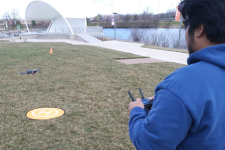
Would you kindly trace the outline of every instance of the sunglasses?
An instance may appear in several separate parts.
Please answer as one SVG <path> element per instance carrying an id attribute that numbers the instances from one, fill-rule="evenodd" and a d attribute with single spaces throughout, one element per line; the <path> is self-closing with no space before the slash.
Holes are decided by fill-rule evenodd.
<path id="1" fill-rule="evenodd" d="M 189 24 L 187 20 L 183 20 L 182 23 L 183 21 L 183 25 L 186 31 L 187 27 L 188 29 Z"/>

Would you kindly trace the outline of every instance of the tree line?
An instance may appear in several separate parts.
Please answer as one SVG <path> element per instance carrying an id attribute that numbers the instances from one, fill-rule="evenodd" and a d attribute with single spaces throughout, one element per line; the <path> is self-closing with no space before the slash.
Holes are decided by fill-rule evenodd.
<path id="1" fill-rule="evenodd" d="M 139 14 L 117 14 L 115 20 L 116 18 L 116 22 L 126 22 L 139 21 L 143 21 L 148 22 L 154 18 L 159 18 L 159 20 L 165 20 L 175 18 L 175 16 L 176 10 L 174 9 L 169 10 L 165 13 L 155 14 L 149 11 L 149 9 L 148 9 Z M 92 22 L 111 22 L 111 20 L 113 16 L 111 15 L 103 15 L 99 14 L 95 16 L 91 18 L 90 18 Z"/>
<path id="2" fill-rule="evenodd" d="M 159 22 L 165 22 L 166 29 L 167 28 L 169 28 L 171 24 L 172 23 L 170 22 L 175 20 L 175 15 L 176 11 L 175 9 L 171 9 L 169 10 L 165 13 L 155 14 L 149 11 L 148 7 L 147 9 L 140 14 L 116 14 L 115 18 L 114 18 L 117 23 L 118 26 L 129 27 L 133 26 L 132 27 L 151 28 L 157 28 L 159 24 Z M 112 20 L 113 15 L 103 15 L 99 14 L 87 20 L 89 25 L 92 25 L 97 22 L 100 22 L 100 25 L 107 27 L 110 27 L 110 23 Z M 131 23 L 132 22 L 134 23 Z"/>
<path id="3" fill-rule="evenodd" d="M 171 9 L 169 10 L 165 13 L 155 14 L 150 11 L 148 7 L 147 7 L 145 11 L 144 11 L 140 14 L 117 14 L 115 18 L 115 20 L 119 26 L 121 22 L 121 26 L 125 26 L 130 27 L 130 26 L 135 27 L 147 28 L 150 27 L 157 28 L 159 24 L 160 21 L 164 21 L 167 27 L 169 28 L 172 20 L 174 20 L 176 11 L 175 9 Z M 20 13 L 17 9 L 13 9 L 9 12 L 5 12 L 2 16 L 3 21 L 7 24 L 6 26 L 9 30 L 14 29 L 16 29 L 19 24 L 20 28 L 25 28 L 25 20 L 20 19 Z M 108 23 L 110 27 L 110 23 L 112 19 L 112 15 L 103 15 L 99 14 L 94 17 L 87 19 L 88 24 L 90 24 L 93 22 L 100 22 L 103 27 L 103 23 Z M 41 21 L 33 20 L 27 22 L 30 28 L 43 28 L 48 27 L 49 23 L 50 25 L 50 20 L 46 21 Z M 131 25 L 130 22 L 134 22 Z M 128 23 L 127 25 L 125 24 Z"/>
<path id="4" fill-rule="evenodd" d="M 20 12 L 16 9 L 11 9 L 13 10 L 3 13 L 3 14 L 1 18 L 2 18 L 1 22 L 5 24 L 4 27 L 9 30 L 13 30 L 17 28 L 18 25 L 20 28 L 21 29 L 26 28 L 25 24 L 25 20 L 20 18 Z M 43 21 L 45 20 L 31 20 L 33 21 L 28 20 L 27 23 L 29 27 L 34 28 L 47 28 L 49 25 L 50 24 L 51 20 Z"/>

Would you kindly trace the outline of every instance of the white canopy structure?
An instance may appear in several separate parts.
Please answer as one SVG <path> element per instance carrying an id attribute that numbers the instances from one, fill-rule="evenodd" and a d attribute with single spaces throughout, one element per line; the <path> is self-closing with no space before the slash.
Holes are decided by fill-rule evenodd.
<path id="1" fill-rule="evenodd" d="M 27 29 L 30 35 L 30 32 L 27 24 L 27 20 L 52 20 L 48 28 L 46 33 L 65 33 L 72 34 L 77 33 L 77 30 L 79 30 L 79 33 L 85 33 L 86 31 L 87 24 L 86 19 L 85 17 L 79 17 L 77 16 L 81 14 L 75 14 L 76 18 L 67 18 L 54 7 L 51 5 L 43 1 L 41 1 L 35 0 L 28 4 L 27 9 L 26 7 L 25 17 Z M 72 10 L 71 9 L 71 13 L 76 13 Z"/>

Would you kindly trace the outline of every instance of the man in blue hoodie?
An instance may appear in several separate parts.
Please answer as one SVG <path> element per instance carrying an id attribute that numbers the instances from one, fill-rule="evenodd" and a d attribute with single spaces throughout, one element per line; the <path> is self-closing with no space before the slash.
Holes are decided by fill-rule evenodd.
<path id="1" fill-rule="evenodd" d="M 186 30 L 185 36 L 189 53 L 190 55 L 187 61 L 188 65 L 177 70 L 165 78 L 155 89 L 154 103 L 148 115 L 145 113 L 143 104 L 139 98 L 136 101 L 129 104 L 129 111 L 130 115 L 129 126 L 129 134 L 132 142 L 138 150 L 225 150 L 225 144 L 224 140 L 225 134 L 225 43 L 225 0 L 183 0 L 179 5 L 179 10 L 184 18 L 184 22 Z"/>

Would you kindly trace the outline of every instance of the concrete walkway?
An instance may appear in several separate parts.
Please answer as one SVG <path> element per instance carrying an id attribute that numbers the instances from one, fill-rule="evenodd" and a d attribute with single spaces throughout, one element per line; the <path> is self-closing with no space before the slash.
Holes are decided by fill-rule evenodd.
<path id="1" fill-rule="evenodd" d="M 119 51 L 130 53 L 142 56 L 146 56 L 152 58 L 164 61 L 173 62 L 187 65 L 187 58 L 190 56 L 186 53 L 183 53 L 170 51 L 154 49 L 145 48 L 141 47 L 145 44 L 139 43 L 135 43 L 116 41 L 107 41 L 109 42 L 98 43 L 92 44 L 90 45 L 101 47 Z"/>
<path id="2" fill-rule="evenodd" d="M 84 45 L 95 46 L 109 49 L 123 52 L 135 54 L 141 56 L 149 57 L 152 58 L 164 61 L 172 62 L 176 63 L 183 64 L 187 65 L 187 58 L 190 56 L 186 53 L 183 53 L 170 51 L 154 49 L 145 48 L 141 47 L 145 44 L 139 43 L 124 42 L 118 41 L 107 41 L 99 43 L 86 43 L 73 40 L 61 39 L 52 39 L 54 40 L 48 39 L 27 39 L 27 42 L 63 42 L 74 45 Z M 22 40 L 17 40 L 14 42 L 25 42 Z"/>

